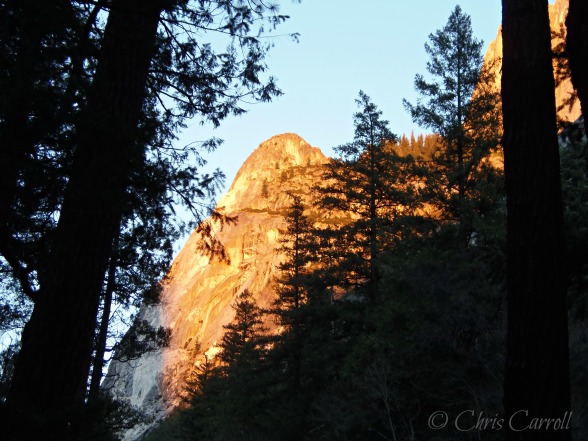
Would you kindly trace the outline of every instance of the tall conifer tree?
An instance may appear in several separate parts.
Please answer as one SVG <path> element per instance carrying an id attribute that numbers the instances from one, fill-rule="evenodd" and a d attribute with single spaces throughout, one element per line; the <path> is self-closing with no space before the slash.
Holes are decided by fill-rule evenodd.
<path id="1" fill-rule="evenodd" d="M 310 270 L 309 263 L 315 259 L 316 241 L 313 232 L 313 227 L 304 213 L 304 206 L 300 196 L 291 194 L 293 201 L 286 216 L 287 227 L 280 241 L 282 245 L 281 250 L 285 255 L 285 261 L 278 266 L 281 273 L 277 290 L 277 297 L 272 306 L 272 312 L 277 316 L 279 323 L 297 335 L 303 325 L 303 319 L 301 315 L 301 310 L 308 300 L 308 286 Z"/>
<path id="2" fill-rule="evenodd" d="M 245 289 L 237 298 L 232 308 L 235 312 L 235 316 L 232 322 L 224 326 L 225 333 L 220 344 L 221 350 L 219 357 L 226 367 L 231 369 L 231 365 L 238 370 L 240 364 L 245 364 L 250 366 L 256 363 L 261 357 L 263 346 L 260 336 L 265 330 L 263 327 L 263 312 L 256 304 L 249 290 Z"/>
<path id="3" fill-rule="evenodd" d="M 412 215 L 419 203 L 416 197 L 417 190 L 413 180 L 414 175 L 413 160 L 411 156 L 400 156 L 394 151 L 395 136 L 388 127 L 388 121 L 382 119 L 382 113 L 364 92 L 360 92 L 356 101 L 358 110 L 354 115 L 355 134 L 352 142 L 339 146 L 334 149 L 339 156 L 328 163 L 324 177 L 325 185 L 317 187 L 321 196 L 319 204 L 323 209 L 336 210 L 351 214 L 351 218 L 347 224 L 335 230 L 324 230 L 328 233 L 332 232 L 337 236 L 339 252 L 337 266 L 340 270 L 341 280 L 348 285 L 370 285 L 374 294 L 381 274 L 379 258 L 383 249 L 390 246 L 402 234 L 402 224 L 399 219 Z"/>
<path id="4" fill-rule="evenodd" d="M 443 218 L 460 222 L 459 242 L 463 248 L 468 242 L 472 227 L 472 202 L 477 198 L 476 185 L 480 178 L 480 164 L 498 145 L 500 140 L 498 94 L 491 88 L 492 80 L 487 69 L 483 69 L 482 42 L 474 37 L 469 16 L 457 5 L 444 28 L 429 35 L 429 42 L 425 44 L 425 49 L 430 58 L 427 64 L 428 78 L 420 74 L 415 77 L 415 89 L 421 96 L 414 105 L 404 99 L 404 104 L 415 122 L 439 135 L 442 144 L 436 149 L 429 187 L 432 191 L 433 201 L 441 211 Z"/>

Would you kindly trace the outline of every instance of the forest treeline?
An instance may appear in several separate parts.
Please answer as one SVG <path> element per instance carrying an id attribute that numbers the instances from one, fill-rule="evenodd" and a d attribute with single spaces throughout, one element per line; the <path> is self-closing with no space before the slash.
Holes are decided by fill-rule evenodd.
<path id="1" fill-rule="evenodd" d="M 487 439 L 568 441 L 587 438 L 586 250 L 587 150 L 583 129 L 571 126 L 557 138 L 552 57 L 547 0 L 503 0 L 503 56 L 501 89 L 497 90 L 482 62 L 481 42 L 474 37 L 468 15 L 456 6 L 445 27 L 429 35 L 427 73 L 414 78 L 419 100 L 403 103 L 415 122 L 435 136 L 411 141 L 396 137 L 372 100 L 360 91 L 354 117 L 355 139 L 335 149 L 338 156 L 327 164 L 323 183 L 315 188 L 318 209 L 354 213 L 346 225 L 319 229 L 306 217 L 303 202 L 293 195 L 282 243 L 285 256 L 274 304 L 267 310 L 258 309 L 247 290 L 234 301 L 235 320 L 227 326 L 218 358 L 196 360 L 187 403 L 147 435 L 147 439 L 258 440 L 338 440 Z M 228 116 L 243 114 L 246 101 L 268 101 L 281 94 L 264 61 L 270 47 L 263 38 L 286 20 L 273 5 L 262 1 L 118 0 L 78 1 L 0 0 L 0 262 L 2 298 L 0 326 L 20 339 L 1 353 L 0 423 L 4 440 L 116 439 L 136 418 L 97 389 L 111 336 L 111 308 L 158 301 L 157 281 L 165 273 L 180 226 L 173 207 L 179 200 L 199 219 L 233 222 L 208 204 L 224 177 L 221 172 L 200 176 L 201 152 L 220 145 L 217 139 L 179 149 L 173 139 L 192 117 L 218 125 Z M 570 76 L 586 113 L 586 2 L 570 0 L 562 75 Z M 121 341 L 119 355 L 130 358 L 155 346 L 136 347 L 136 342 L 166 343 L 166 330 L 140 328 L 142 333 Z M 198 223 L 204 252 L 222 256 L 222 249 L 207 221 Z M 284 332 L 268 335 L 262 324 L 269 316 Z M 551 427 L 531 427 L 532 418 L 553 419 Z M 522 416 L 522 432 L 505 423 L 514 415 Z M 571 427 L 561 427 L 568 412 L 573 412 Z M 504 150 L 504 169 L 495 165 Z"/>

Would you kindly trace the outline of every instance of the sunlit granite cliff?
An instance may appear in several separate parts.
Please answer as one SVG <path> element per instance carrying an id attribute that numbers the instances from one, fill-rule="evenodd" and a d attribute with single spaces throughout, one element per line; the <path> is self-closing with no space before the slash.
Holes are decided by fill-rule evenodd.
<path id="1" fill-rule="evenodd" d="M 310 196 L 312 186 L 319 182 L 326 157 L 296 134 L 281 134 L 263 142 L 242 165 L 229 190 L 216 205 L 230 216 L 237 216 L 237 222 L 223 227 L 216 225 L 216 233 L 228 254 L 230 262 L 223 262 L 209 258 L 200 250 L 201 236 L 193 233 L 174 261 L 164 283 L 161 305 L 143 307 L 139 315 L 155 327 L 164 326 L 171 330 L 170 346 L 159 352 L 146 354 L 137 360 L 124 363 L 112 362 L 104 386 L 116 397 L 126 399 L 152 414 L 161 414 L 180 403 L 188 373 L 207 356 L 212 356 L 218 351 L 217 344 L 222 338 L 223 326 L 233 319 L 231 304 L 234 298 L 245 289 L 249 288 L 260 307 L 268 306 L 275 296 L 273 289 L 282 257 L 278 249 L 280 232 L 286 225 L 284 215 L 293 201 L 287 192 L 299 194 L 311 209 Z M 127 439 L 133 439 L 142 428 L 127 433 Z M 317 214 L 309 211 L 308 214 L 316 218 Z"/>

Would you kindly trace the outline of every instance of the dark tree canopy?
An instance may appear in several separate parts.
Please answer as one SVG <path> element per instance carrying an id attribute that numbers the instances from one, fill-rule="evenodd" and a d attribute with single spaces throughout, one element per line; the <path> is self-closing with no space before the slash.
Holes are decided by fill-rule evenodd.
<path id="1" fill-rule="evenodd" d="M 224 118 L 244 112 L 243 101 L 267 101 L 281 93 L 266 72 L 265 55 L 269 47 L 261 37 L 287 18 L 278 14 L 278 7 L 261 2 L 227 1 L 118 0 L 94 3 L 71 1 L 6 1 L 0 3 L 2 57 L 0 80 L 4 90 L 11 91 L 0 105 L 2 176 L 0 242 L 2 270 L 13 277 L 22 292 L 34 301 L 34 309 L 24 332 L 7 405 L 7 433 L 18 439 L 43 436 L 58 439 L 77 436 L 79 417 L 84 398 L 99 306 L 109 262 L 117 262 L 118 283 L 137 288 L 146 280 L 135 274 L 146 271 L 157 278 L 169 257 L 171 240 L 179 231 L 168 223 L 178 197 L 196 216 L 221 215 L 210 211 L 206 201 L 221 182 L 222 173 L 200 176 L 197 170 L 202 163 L 197 147 L 177 148 L 173 144 L 176 133 L 192 117 L 218 125 Z M 222 250 L 211 235 L 202 246 L 213 254 Z M 31 100 L 15 94 L 19 89 L 31 94 Z M 213 148 L 219 143 L 215 139 L 202 147 Z M 210 232 L 210 226 L 203 222 L 200 229 Z M 185 166 L 190 158 L 197 166 Z"/>

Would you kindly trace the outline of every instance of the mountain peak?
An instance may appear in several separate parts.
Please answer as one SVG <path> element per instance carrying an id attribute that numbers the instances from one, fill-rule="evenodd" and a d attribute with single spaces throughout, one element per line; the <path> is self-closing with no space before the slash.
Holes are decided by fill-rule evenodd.
<path id="1" fill-rule="evenodd" d="M 284 133 L 276 135 L 261 143 L 245 162 L 237 174 L 236 181 L 240 174 L 247 172 L 251 167 L 258 168 L 261 166 L 286 167 L 296 166 L 319 165 L 325 162 L 326 159 L 318 147 L 313 147 L 299 135 L 292 133 Z"/>
<path id="2" fill-rule="evenodd" d="M 287 202 L 285 194 L 295 181 L 302 179 L 308 182 L 309 175 L 328 160 L 318 147 L 313 147 L 299 135 L 292 133 L 283 133 L 272 137 L 260 144 L 241 166 L 229 190 L 218 203 L 218 207 L 224 207 L 224 211 L 228 214 L 243 210 L 262 210 L 279 211 L 284 208 L 283 204 Z"/>

